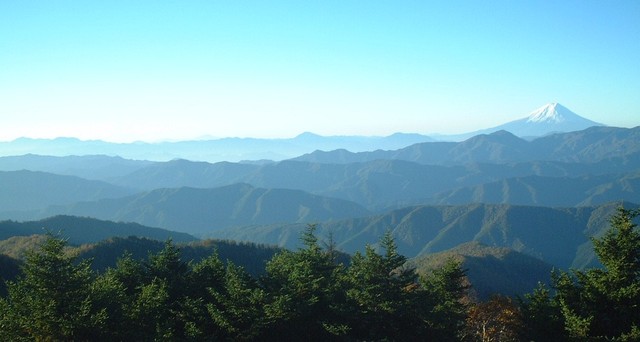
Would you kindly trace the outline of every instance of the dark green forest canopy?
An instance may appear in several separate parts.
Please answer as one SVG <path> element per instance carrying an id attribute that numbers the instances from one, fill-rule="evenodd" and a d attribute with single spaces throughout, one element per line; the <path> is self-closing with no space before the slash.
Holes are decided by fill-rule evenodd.
<path id="1" fill-rule="evenodd" d="M 339 260 L 343 257 L 330 244 L 325 247 L 315 236 L 313 226 L 302 235 L 305 247 L 295 251 L 283 250 L 272 256 L 266 266 L 266 273 L 256 278 L 232 262 L 224 263 L 216 253 L 195 262 L 183 262 L 183 251 L 170 241 L 145 261 L 139 261 L 126 254 L 120 258 L 116 266 L 100 273 L 91 270 L 89 258 L 78 262 L 78 257 L 65 252 L 66 241 L 50 236 L 39 248 L 28 253 L 21 273 L 16 280 L 8 283 L 8 295 L 0 301 L 0 337 L 4 340 L 29 339 L 82 340 L 132 339 L 139 340 L 221 340 L 305 339 L 310 340 L 400 338 L 409 339 L 434 333 L 452 340 L 463 325 L 464 297 L 463 273 L 455 263 L 429 281 L 418 278 L 413 269 L 404 268 L 406 259 L 397 253 L 395 243 L 389 233 L 382 239 L 382 255 L 368 246 L 364 254 L 357 253 L 349 266 Z M 448 296 L 439 296 L 447 288 L 456 289 Z"/>
<path id="2" fill-rule="evenodd" d="M 60 237 L 68 239 L 69 243 L 75 245 L 98 242 L 113 237 L 126 237 L 134 235 L 159 240 L 165 240 L 170 238 L 177 242 L 183 242 L 196 241 L 197 239 L 189 234 L 170 231 L 163 229 L 149 227 L 134 223 L 115 222 L 86 217 L 82 217 L 63 215 L 59 215 L 39 220 L 20 222 L 8 220 L 4 221 L 0 221 L 0 241 L 15 236 L 26 236 L 46 234 L 48 232 L 55 234 L 60 234 Z"/>
<path id="3" fill-rule="evenodd" d="M 295 251 L 281 250 L 271 256 L 262 275 L 256 277 L 232 262 L 224 263 L 216 252 L 196 262 L 185 256 L 185 251 L 170 241 L 142 262 L 127 254 L 122 255 L 116 265 L 98 273 L 91 269 L 89 259 L 81 259 L 65 251 L 66 241 L 50 236 L 38 249 L 28 252 L 20 275 L 8 285 L 8 292 L 0 301 L 0 340 L 323 340 L 410 340 L 467 341 L 497 340 L 572 341 L 608 340 L 637 341 L 640 336 L 640 234 L 634 222 L 640 211 L 621 208 L 611 217 L 610 228 L 604 235 L 593 239 L 594 248 L 603 267 L 571 272 L 553 272 L 551 288 L 542 285 L 520 300 L 497 296 L 482 302 L 469 296 L 466 274 L 460 263 L 450 259 L 440 267 L 419 276 L 399 252 L 389 231 L 380 239 L 379 249 L 369 246 L 354 255 L 349 263 L 339 262 L 334 243 L 322 243 L 315 234 L 315 226 L 309 226 L 302 235 L 303 247 Z"/>
<path id="4" fill-rule="evenodd" d="M 227 240 L 212 240 L 211 239 L 175 244 L 180 249 L 181 259 L 186 262 L 197 263 L 215 253 L 223 261 L 230 260 L 239 265 L 246 271 L 255 276 L 264 273 L 266 262 L 283 249 L 273 246 Z M 150 254 L 157 254 L 165 248 L 165 243 L 155 240 L 133 236 L 125 237 L 115 237 L 93 244 L 86 244 L 74 249 L 79 259 L 92 259 L 92 269 L 101 272 L 110 267 L 115 267 L 118 258 L 127 252 L 134 260 L 146 260 Z"/>

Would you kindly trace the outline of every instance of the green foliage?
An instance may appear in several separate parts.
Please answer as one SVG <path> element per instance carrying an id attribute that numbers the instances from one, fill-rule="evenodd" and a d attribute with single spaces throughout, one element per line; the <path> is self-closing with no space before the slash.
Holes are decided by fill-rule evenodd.
<path id="1" fill-rule="evenodd" d="M 144 341 L 167 340 L 262 340 L 266 339 L 315 340 L 413 340 L 436 336 L 441 340 L 452 340 L 464 321 L 462 298 L 466 289 L 462 282 L 464 273 L 456 262 L 418 281 L 414 269 L 406 267 L 406 258 L 398 253 L 396 244 L 389 231 L 381 238 L 382 255 L 367 245 L 364 255 L 357 253 L 349 266 L 339 262 L 339 254 L 331 240 L 324 249 L 314 233 L 316 226 L 309 226 L 301 238 L 305 247 L 295 251 L 283 251 L 270 258 L 263 277 L 255 278 L 229 261 L 225 267 L 216 252 L 196 263 L 182 261 L 182 250 L 168 240 L 161 250 L 150 254 L 147 261 L 141 263 L 126 252 L 115 266 L 100 274 L 94 274 L 88 261 L 79 262 L 65 251 L 65 241 L 50 236 L 37 251 L 28 253 L 22 275 L 10 285 L 7 298 L 0 298 L 0 340 L 135 340 Z"/>
<path id="2" fill-rule="evenodd" d="M 155 278 L 149 283 L 141 286 L 138 294 L 129 314 L 131 319 L 136 322 L 136 330 L 132 331 L 134 339 L 164 339 L 176 337 L 172 328 L 174 318 L 171 314 L 168 286 L 166 280 Z"/>
<path id="3" fill-rule="evenodd" d="M 31 235 L 29 236 L 14 236 L 9 238 L 5 240 L 0 240 L 0 254 L 3 254 L 19 260 L 24 260 L 26 256 L 26 252 L 30 250 L 36 249 L 47 239 L 47 235 Z"/>
<path id="4" fill-rule="evenodd" d="M 265 308 L 266 319 L 269 323 L 267 333 L 272 336 L 280 336 L 295 339 L 307 339 L 332 338 L 335 331 L 342 331 L 338 313 L 335 306 L 340 304 L 344 291 L 340 275 L 343 271 L 343 266 L 335 263 L 333 253 L 326 252 L 320 246 L 314 234 L 315 226 L 310 225 L 304 233 L 301 238 L 306 248 L 293 252 L 285 251 L 274 256 L 267 264 L 267 275 L 262 279 L 269 296 L 268 303 Z"/>
<path id="5" fill-rule="evenodd" d="M 272 256 L 281 250 L 280 248 L 250 243 L 241 243 L 233 241 L 208 239 L 185 243 L 177 243 L 182 259 L 188 261 L 198 262 L 214 254 L 218 254 L 221 260 L 232 260 L 237 264 L 243 267 L 249 273 L 253 275 L 263 274 L 265 270 L 265 264 Z M 115 268 L 118 258 L 125 254 L 130 255 L 133 260 L 144 260 L 148 258 L 149 253 L 154 254 L 159 253 L 165 246 L 164 242 L 134 236 L 130 236 L 126 238 L 116 237 L 93 244 L 85 244 L 75 250 L 80 258 L 89 258 L 93 259 L 92 268 L 98 272 L 103 272 L 108 268 Z"/>
<path id="6" fill-rule="evenodd" d="M 575 271 L 571 274 L 566 272 L 557 272 L 553 274 L 553 284 L 557 292 L 555 300 L 561 311 L 565 329 L 569 337 L 577 340 L 594 339 L 620 339 L 635 335 L 640 324 L 640 234 L 633 220 L 639 215 L 640 211 L 621 208 L 610 219 L 611 228 L 601 237 L 592 239 L 595 251 L 604 269 L 590 269 L 586 271 Z"/>
<path id="7" fill-rule="evenodd" d="M 145 264 L 147 275 L 151 280 L 160 279 L 166 282 L 166 287 L 169 296 L 169 300 L 173 301 L 177 301 L 184 295 L 187 288 L 188 275 L 191 271 L 188 265 L 181 260 L 181 251 L 169 239 L 165 244 L 165 248 L 158 253 L 150 255 L 149 261 Z"/>
<path id="8" fill-rule="evenodd" d="M 350 308 L 355 309 L 350 315 L 350 323 L 353 328 L 352 335 L 358 339 L 395 338 L 401 339 L 408 332 L 403 325 L 415 319 L 414 310 L 419 298 L 416 283 L 416 276 L 412 269 L 403 269 L 405 258 L 397 254 L 394 243 L 385 235 L 381 243 L 385 251 L 385 255 L 378 255 L 371 246 L 367 246 L 364 255 L 357 253 L 353 256 L 351 265 L 347 273 L 348 284 L 347 299 Z M 410 332 L 415 335 L 415 330 Z"/>
<path id="9" fill-rule="evenodd" d="M 130 298 L 126 292 L 125 285 L 115 277 L 113 273 L 107 273 L 97 277 L 91 284 L 90 289 L 90 294 L 92 305 L 102 313 L 102 320 L 101 325 L 102 329 L 100 335 L 102 340 L 125 340 L 134 327 L 127 314 L 129 308 Z"/>
<path id="10" fill-rule="evenodd" d="M 561 340 L 567 337 L 565 332 L 560 305 L 553 299 L 551 292 L 548 287 L 541 283 L 532 293 L 524 295 L 524 299 L 519 300 L 525 327 L 523 334 L 526 339 L 532 341 L 544 341 Z"/>
<path id="11" fill-rule="evenodd" d="M 6 286 L 5 282 L 8 280 L 14 280 L 20 271 L 20 262 L 12 257 L 6 255 L 0 254 L 0 297 L 5 296 L 6 294 Z"/>
<path id="12" fill-rule="evenodd" d="M 50 236 L 42 245 L 40 250 L 28 253 L 20 276 L 16 282 L 9 283 L 8 295 L 3 304 L 2 331 L 10 340 L 24 339 L 45 340 L 82 340 L 87 339 L 101 329 L 106 313 L 93 306 L 91 292 L 92 273 L 87 262 L 74 263 L 75 259 L 64 254 L 65 241 Z"/>
<path id="13" fill-rule="evenodd" d="M 36 250 L 28 253 L 20 276 L 8 285 L 8 294 L 0 300 L 0 340 L 199 340 L 426 340 L 451 341 L 581 340 L 614 339 L 634 342 L 640 335 L 638 320 L 638 250 L 640 239 L 632 221 L 639 213 L 622 209 L 612 219 L 612 229 L 593 242 L 605 268 L 578 272 L 556 272 L 552 275 L 554 292 L 542 285 L 517 303 L 506 297 L 493 297 L 486 302 L 472 303 L 469 298 L 467 274 L 459 260 L 449 259 L 419 277 L 399 251 L 389 230 L 381 239 L 379 252 L 370 245 L 352 257 L 350 264 L 339 263 L 333 241 L 323 244 L 315 234 L 315 226 L 309 226 L 301 237 L 304 247 L 295 251 L 280 251 L 267 264 L 265 274 L 258 278 L 231 262 L 222 262 L 216 252 L 197 262 L 183 262 L 183 249 L 167 240 L 162 249 L 149 254 L 148 261 L 140 261 L 125 253 L 113 267 L 100 274 L 92 272 L 89 261 L 80 261 L 65 248 L 65 241 L 51 236 Z"/>
<path id="14" fill-rule="evenodd" d="M 470 287 L 466 280 L 466 271 L 462 269 L 462 263 L 450 258 L 442 267 L 431 271 L 428 275 L 420 277 L 420 282 L 426 293 L 424 297 L 427 305 L 424 306 L 425 310 L 425 316 L 431 332 L 429 335 L 440 341 L 454 341 L 458 339 L 462 332 L 467 310 L 467 292 Z"/>
<path id="15" fill-rule="evenodd" d="M 220 336 L 233 341 L 257 339 L 262 332 L 264 322 L 263 317 L 264 313 L 262 308 L 265 305 L 266 297 L 265 291 L 259 287 L 257 283 L 241 268 L 230 263 L 227 266 L 223 287 L 218 289 L 211 287 L 209 289 L 213 298 L 212 302 L 207 305 L 207 310 L 213 321 L 221 330 Z"/>
<path id="16" fill-rule="evenodd" d="M 487 300 L 494 294 L 498 293 L 508 296 L 514 296 L 523 294 L 536 287 L 539 282 L 549 283 L 552 266 L 534 257 L 507 248 L 487 246 L 477 242 L 468 242 L 444 252 L 424 255 L 411 260 L 411 264 L 415 265 L 417 273 L 424 276 L 442 268 L 446 268 L 448 262 L 455 261 L 460 263 L 460 267 L 466 269 L 465 276 L 472 287 L 471 294 L 479 300 Z"/>
<path id="17" fill-rule="evenodd" d="M 205 298 L 211 290 L 221 290 L 224 286 L 225 276 L 227 271 L 224 264 L 220 259 L 216 250 L 210 256 L 191 266 L 192 270 L 190 274 L 190 281 L 193 287 L 189 295 L 196 298 Z"/>

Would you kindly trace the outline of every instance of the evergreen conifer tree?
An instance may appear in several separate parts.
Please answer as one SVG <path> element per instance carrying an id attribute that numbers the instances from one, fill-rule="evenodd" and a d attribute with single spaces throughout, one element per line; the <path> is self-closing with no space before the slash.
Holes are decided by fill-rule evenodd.
<path id="1" fill-rule="evenodd" d="M 552 276 L 557 293 L 556 299 L 561 307 L 566 329 L 570 337 L 583 340 L 600 338 L 613 339 L 640 339 L 639 331 L 640 323 L 640 232 L 633 220 L 640 214 L 640 210 L 629 210 L 619 207 L 617 213 L 610 219 L 611 227 L 602 237 L 592 239 L 595 252 L 603 265 L 604 269 L 591 269 L 584 272 L 576 271 L 571 274 L 564 272 L 557 272 Z"/>

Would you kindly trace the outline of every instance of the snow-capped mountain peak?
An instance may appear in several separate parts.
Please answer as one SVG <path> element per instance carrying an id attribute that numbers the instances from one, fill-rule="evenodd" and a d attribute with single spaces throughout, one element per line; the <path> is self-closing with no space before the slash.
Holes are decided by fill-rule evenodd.
<path id="1" fill-rule="evenodd" d="M 549 103 L 531 112 L 526 121 L 528 122 L 537 123 L 545 122 L 552 123 L 559 123 L 565 121 L 567 118 L 567 116 L 576 116 L 576 115 L 561 105 L 557 103 Z"/>
<path id="2" fill-rule="evenodd" d="M 602 126 L 602 124 L 584 118 L 558 103 L 549 103 L 531 112 L 528 117 L 516 120 L 494 127 L 453 136 L 449 136 L 449 140 L 458 141 L 464 140 L 479 134 L 488 134 L 502 130 L 507 131 L 519 137 L 524 137 L 529 139 L 559 132 L 568 132 L 582 130 L 594 126 Z"/>

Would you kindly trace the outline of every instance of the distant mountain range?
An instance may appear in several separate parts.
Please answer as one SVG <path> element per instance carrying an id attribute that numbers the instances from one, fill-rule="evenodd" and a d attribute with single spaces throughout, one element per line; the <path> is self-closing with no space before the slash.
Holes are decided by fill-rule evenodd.
<path id="1" fill-rule="evenodd" d="M 443 204 L 490 203 L 506 203 L 524 205 L 566 206 L 582 206 L 598 204 L 626 199 L 640 203 L 640 171 L 620 174 L 610 174 L 598 176 L 591 175 L 579 177 L 554 177 L 532 176 L 510 178 L 468 187 L 463 187 L 440 193 L 433 197 L 433 202 Z"/>
<path id="2" fill-rule="evenodd" d="M 552 135 L 529 142 L 506 133 L 479 136 L 460 143 L 425 143 L 394 151 L 354 153 L 331 163 L 331 154 L 314 154 L 283 162 L 262 164 L 192 162 L 185 160 L 165 162 L 129 162 L 119 158 L 92 156 L 82 157 L 58 157 L 48 166 L 51 157 L 24 156 L 24 166 L 79 174 L 92 174 L 101 180 L 88 180 L 75 176 L 64 176 L 38 171 L 0 171 L 0 219 L 33 219 L 60 214 L 71 214 L 115 220 L 129 220 L 148 225 L 200 233 L 206 230 L 231 225 L 263 224 L 269 215 L 273 216 L 271 222 L 296 222 L 362 215 L 370 211 L 381 212 L 410 205 L 433 204 L 504 203 L 543 206 L 593 205 L 622 200 L 640 203 L 640 173 L 640 127 L 631 129 L 594 127 L 583 131 Z M 0 157 L 0 168 L 20 168 L 20 157 Z M 276 201 L 283 210 L 271 213 L 261 209 L 270 201 Z M 179 220 L 167 226 L 170 217 L 187 216 L 178 212 L 191 212 L 193 217 L 189 221 Z M 339 207 L 354 209 L 352 213 L 330 214 Z M 219 208 L 216 218 L 201 214 Z M 328 209 L 325 204 L 339 199 L 343 201 Z M 193 209 L 203 207 L 198 201 L 210 204 L 200 212 Z M 71 167 L 65 169 L 62 165 L 67 158 Z M 207 201 L 200 198 L 207 188 Z"/>
<path id="3" fill-rule="evenodd" d="M 108 198 L 116 198 L 133 194 L 134 190 L 95 180 L 88 180 L 74 176 L 67 176 L 35 171 L 21 170 L 23 171 L 0 171 L 0 207 L 3 211 L 26 210 L 40 209 L 52 204 L 70 204 L 81 201 L 87 201 Z"/>
<path id="4" fill-rule="evenodd" d="M 92 154 L 83 156 L 73 155 L 56 156 L 46 155 L 27 154 L 25 155 L 19 155 L 0 157 L 0 171 L 19 171 L 23 170 L 38 171 L 62 175 L 75 176 L 90 180 L 103 180 L 107 181 L 112 178 L 125 176 L 141 168 L 155 164 L 155 162 L 143 160 L 132 160 L 119 157 Z"/>
<path id="5" fill-rule="evenodd" d="M 438 141 L 461 141 L 480 134 L 487 134 L 505 130 L 519 137 L 530 139 L 554 133 L 576 131 L 601 124 L 583 118 L 557 103 L 550 103 L 531 113 L 529 117 L 507 123 L 496 127 L 458 135 L 439 135 L 435 138 L 415 133 L 396 133 L 385 137 L 371 136 L 322 136 L 307 132 L 290 139 L 224 138 L 219 139 L 150 143 L 143 142 L 123 143 L 112 143 L 96 140 L 83 141 L 73 138 L 41 139 L 20 138 L 9 142 L 0 142 L 0 156 L 12 156 L 30 154 L 36 154 L 52 156 L 62 156 L 75 155 L 79 156 L 100 154 L 131 159 L 140 159 L 158 161 L 166 161 L 174 159 L 184 159 L 213 162 L 226 161 L 230 162 L 272 160 L 278 161 L 291 158 L 318 150 L 326 151 L 342 149 L 352 152 L 383 150 L 395 150 L 419 143 Z"/>
<path id="6" fill-rule="evenodd" d="M 326 152 L 318 151 L 295 158 L 292 160 L 325 163 L 348 163 L 363 162 L 381 159 L 403 160 L 432 165 L 458 165 L 470 163 L 501 163 L 535 161 L 552 161 L 593 163 L 612 158 L 633 155 L 640 153 L 640 126 L 633 128 L 593 127 L 581 131 L 555 134 L 528 141 L 518 137 L 506 131 L 499 131 L 489 134 L 478 135 L 461 142 L 436 142 L 415 144 L 401 149 L 390 151 L 372 151 L 355 153 L 344 150 L 338 150 Z"/>
<path id="7" fill-rule="evenodd" d="M 401 134 L 383 138 L 323 137 L 308 133 L 286 140 L 237 139 L 153 144 L 114 144 L 63 139 L 40 141 L 25 139 L 0 144 L 0 148 L 15 155 L 0 158 L 0 218 L 9 220 L 0 222 L 0 263 L 10 270 L 0 276 L 12 276 L 18 261 L 1 257 L 1 253 L 15 253 L 23 247 L 37 244 L 43 231 L 60 231 L 75 244 L 111 239 L 98 245 L 81 247 L 87 257 L 95 256 L 107 268 L 119 255 L 110 252 L 133 248 L 148 253 L 145 246 L 158 249 L 160 244 L 145 239 L 188 241 L 204 237 L 254 242 L 294 248 L 300 247 L 300 232 L 309 224 L 317 224 L 320 239 L 331 236 L 339 249 L 351 253 L 377 242 L 386 230 L 392 230 L 400 251 L 425 269 L 446 257 L 455 256 L 468 265 L 471 282 L 491 292 L 517 293 L 537 280 L 545 281 L 549 267 L 579 268 L 598 266 L 589 238 L 603 233 L 609 226 L 608 219 L 617 206 L 636 207 L 640 200 L 640 129 L 593 126 L 556 103 L 533 112 L 528 118 L 497 127 L 459 142 L 433 141 L 426 136 Z M 304 150 L 290 159 L 213 163 L 183 159 L 164 161 L 143 160 L 179 156 L 206 159 L 226 153 L 245 157 L 263 150 L 276 151 L 277 159 Z M 535 128 L 550 134 L 535 138 L 523 136 Z M 581 125 L 591 126 L 580 131 L 556 132 Z M 22 151 L 34 152 L 42 147 L 45 155 L 28 154 L 16 155 Z M 256 256 L 259 262 L 251 265 L 259 272 L 265 259 Z M 258 150 L 246 150 L 245 142 Z M 319 145 L 327 151 L 312 151 Z M 499 278 L 502 287 L 492 287 Z M 504 129 L 519 132 L 521 138 Z M 141 159 L 125 159 L 138 154 Z"/>
<path id="8" fill-rule="evenodd" d="M 73 138 L 39 139 L 21 138 L 8 142 L 0 142 L 0 156 L 12 156 L 30 154 L 53 156 L 66 156 L 105 155 L 137 160 L 166 161 L 177 159 L 184 159 L 213 162 L 226 161 L 237 162 L 242 161 L 283 160 L 316 150 L 331 150 L 345 147 L 351 151 L 364 151 L 380 149 L 396 149 L 420 142 L 434 141 L 429 137 L 418 134 L 397 133 L 389 136 L 382 137 L 374 136 L 370 137 L 358 136 L 322 136 L 311 133 L 303 133 L 293 138 L 285 139 L 231 138 L 170 142 L 149 143 L 145 142 L 123 143 L 113 143 L 97 140 L 86 141 Z"/>
<path id="9" fill-rule="evenodd" d="M 589 237 L 601 235 L 609 226 L 608 219 L 622 203 L 618 202 L 595 206 L 572 208 L 557 208 L 526 206 L 479 204 L 472 204 L 456 206 L 426 206 L 408 207 L 388 212 L 384 214 L 329 222 L 319 223 L 317 233 L 322 238 L 332 237 L 340 250 L 350 253 L 360 250 L 368 243 L 375 246 L 386 230 L 390 230 L 395 238 L 400 253 L 410 257 L 441 252 L 471 241 L 494 247 L 505 247 L 539 259 L 551 265 L 565 269 L 598 266 Z M 274 244 L 288 248 L 300 247 L 299 235 L 305 226 L 301 224 L 238 227 L 212 232 L 211 237 Z M 636 208 L 637 204 L 625 203 L 626 208 Z"/>
<path id="10" fill-rule="evenodd" d="M 80 202 L 67 206 L 52 206 L 38 213 L 37 216 L 44 217 L 61 214 L 92 217 L 106 220 L 132 222 L 136 222 L 144 225 L 199 235 L 207 234 L 215 230 L 239 226 L 299 222 L 321 222 L 369 215 L 369 211 L 355 203 L 342 200 L 314 195 L 297 190 L 255 188 L 246 184 L 235 184 L 213 189 L 180 188 L 170 189 L 159 189 L 119 199 L 106 199 L 90 202 Z"/>
<path id="11" fill-rule="evenodd" d="M 437 140 L 460 141 L 465 140 L 474 136 L 482 134 L 489 134 L 504 130 L 524 139 L 531 139 L 548 135 L 554 133 L 560 133 L 584 130 L 590 127 L 597 126 L 603 126 L 603 124 L 595 122 L 580 116 L 558 103 L 549 103 L 531 112 L 527 117 L 513 121 L 494 127 L 457 135 L 439 136 Z"/>

